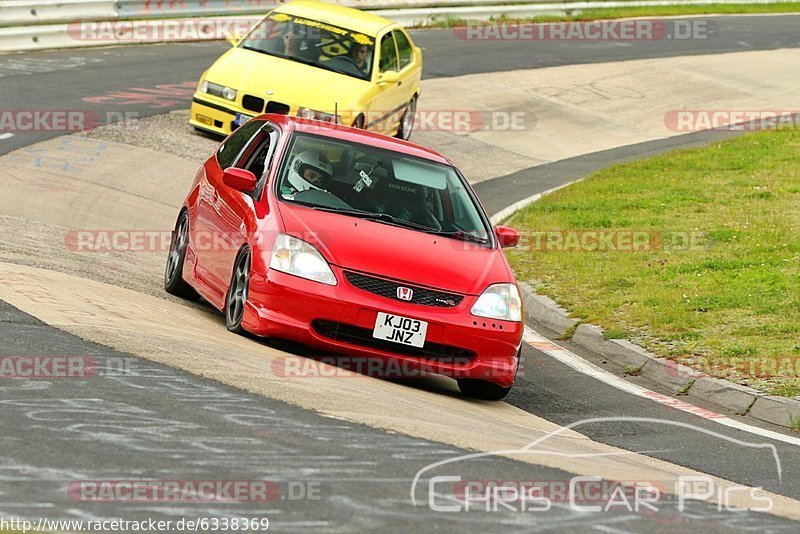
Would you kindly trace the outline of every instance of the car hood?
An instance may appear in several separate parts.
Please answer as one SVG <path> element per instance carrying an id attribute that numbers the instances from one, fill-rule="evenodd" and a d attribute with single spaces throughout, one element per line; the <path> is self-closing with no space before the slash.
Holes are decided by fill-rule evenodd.
<path id="1" fill-rule="evenodd" d="M 325 112 L 333 112 L 337 105 L 341 110 L 353 104 L 370 83 L 352 77 L 285 59 L 241 48 L 234 48 L 223 54 L 206 74 L 206 80 L 234 88 L 241 93 L 251 94 L 265 99 L 284 103 L 293 107 L 302 106 Z M 267 91 L 273 92 L 267 96 Z"/>
<path id="2" fill-rule="evenodd" d="M 314 245 L 330 263 L 343 268 L 462 294 L 479 295 L 489 284 L 514 281 L 502 252 L 495 249 L 386 224 L 285 203 L 280 203 L 280 210 L 287 233 Z"/>

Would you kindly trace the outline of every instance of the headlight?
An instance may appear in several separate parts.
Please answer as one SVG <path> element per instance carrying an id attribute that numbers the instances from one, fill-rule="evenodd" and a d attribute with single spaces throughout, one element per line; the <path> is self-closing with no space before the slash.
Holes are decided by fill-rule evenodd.
<path id="1" fill-rule="evenodd" d="M 329 265 L 316 248 L 302 240 L 285 234 L 280 234 L 277 238 L 274 246 L 269 268 L 307 279 L 330 285 L 336 285 L 337 281 Z"/>
<path id="2" fill-rule="evenodd" d="M 471 313 L 477 316 L 495 319 L 507 320 L 517 322 L 521 322 L 522 318 L 522 301 L 517 287 L 513 284 L 495 284 L 488 287 L 478 299 L 471 309 Z"/>
<path id="3" fill-rule="evenodd" d="M 236 90 L 227 87 L 223 87 L 222 92 L 222 96 L 228 100 L 234 101 L 236 100 L 237 92 Z"/>
<path id="4" fill-rule="evenodd" d="M 237 96 L 237 90 L 228 87 L 203 80 L 200 86 L 200 92 L 227 99 L 231 101 L 235 101 Z"/>
<path id="5" fill-rule="evenodd" d="M 301 107 L 298 109 L 297 116 L 303 118 L 312 119 L 339 124 L 342 124 L 341 116 L 323 112 L 313 110 L 309 108 Z"/>

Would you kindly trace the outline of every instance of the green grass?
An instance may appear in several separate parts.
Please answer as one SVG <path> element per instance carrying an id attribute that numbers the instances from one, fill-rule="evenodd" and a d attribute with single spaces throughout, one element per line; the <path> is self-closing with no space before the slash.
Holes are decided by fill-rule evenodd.
<path id="1" fill-rule="evenodd" d="M 787 13 L 800 12 L 800 2 L 786 2 L 770 4 L 739 4 L 719 3 L 700 5 L 652 6 L 635 6 L 627 7 L 590 9 L 562 15 L 552 15 L 529 17 L 522 19 L 503 16 L 492 18 L 496 22 L 548 22 L 597 20 L 654 16 L 670 16 L 716 14 L 754 14 Z M 449 15 L 431 22 L 427 27 L 451 28 L 467 25 L 467 20 Z"/>
<path id="2" fill-rule="evenodd" d="M 623 374 L 627 376 L 640 376 L 642 373 L 642 367 L 636 367 L 629 365 L 626 364 L 624 367 Z"/>
<path id="3" fill-rule="evenodd" d="M 795 417 L 790 414 L 789 418 L 790 420 L 790 428 L 796 432 L 800 432 L 800 418 Z"/>
<path id="4" fill-rule="evenodd" d="M 612 167 L 548 196 L 516 215 L 508 224 L 523 231 L 523 247 L 508 254 L 517 275 L 570 310 L 573 317 L 604 327 L 608 337 L 628 337 L 658 354 L 695 367 L 714 376 L 727 378 L 782 396 L 800 396 L 800 131 L 782 131 L 751 134 L 701 148 L 678 151 L 647 160 Z M 650 250 L 628 251 L 586 251 L 564 236 L 621 230 L 648 232 Z M 542 232 L 559 233 L 562 245 L 532 238 Z"/>

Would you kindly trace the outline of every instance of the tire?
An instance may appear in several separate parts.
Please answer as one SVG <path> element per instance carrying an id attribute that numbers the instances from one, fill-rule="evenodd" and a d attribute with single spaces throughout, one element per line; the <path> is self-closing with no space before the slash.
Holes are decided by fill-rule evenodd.
<path id="1" fill-rule="evenodd" d="M 511 386 L 507 387 L 502 387 L 492 382 L 478 379 L 458 379 L 457 383 L 462 394 L 468 397 L 477 399 L 497 401 L 501 400 L 507 396 L 511 389 Z"/>
<path id="2" fill-rule="evenodd" d="M 242 326 L 242 321 L 247 300 L 249 286 L 251 259 L 251 253 L 249 248 L 244 248 L 238 255 L 234 265 L 228 291 L 225 300 L 225 308 L 226 326 L 229 331 L 238 334 L 244 334 L 245 330 Z"/>
<path id="3" fill-rule="evenodd" d="M 404 140 L 409 140 L 413 130 L 415 117 L 417 98 L 415 95 L 408 104 L 401 118 L 397 133 L 394 137 Z"/>
<path id="4" fill-rule="evenodd" d="M 477 399 L 499 401 L 506 397 L 514 385 L 505 388 L 492 382 L 478 379 L 458 379 L 457 382 L 460 390 L 465 396 Z M 515 382 L 521 363 L 522 347 L 520 347 L 517 355 L 518 361 L 514 376 Z"/>
<path id="5" fill-rule="evenodd" d="M 183 270 L 188 243 L 189 235 L 189 221 L 188 212 L 183 211 L 179 217 L 172 236 L 170 250 L 165 268 L 164 283 L 164 287 L 167 293 L 189 300 L 195 300 L 199 298 L 198 294 L 183 278 Z"/>

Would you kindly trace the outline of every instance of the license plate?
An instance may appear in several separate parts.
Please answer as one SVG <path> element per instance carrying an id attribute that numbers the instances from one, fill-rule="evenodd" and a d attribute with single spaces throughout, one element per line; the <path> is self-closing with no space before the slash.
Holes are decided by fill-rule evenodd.
<path id="1" fill-rule="evenodd" d="M 373 337 L 379 339 L 417 347 L 423 347 L 424 345 L 428 323 L 426 322 L 386 313 L 378 312 L 376 321 L 373 333 Z"/>
<path id="2" fill-rule="evenodd" d="M 234 123 L 236 126 L 240 126 L 254 117 L 252 116 L 240 113 L 237 113 L 235 119 Z"/>

